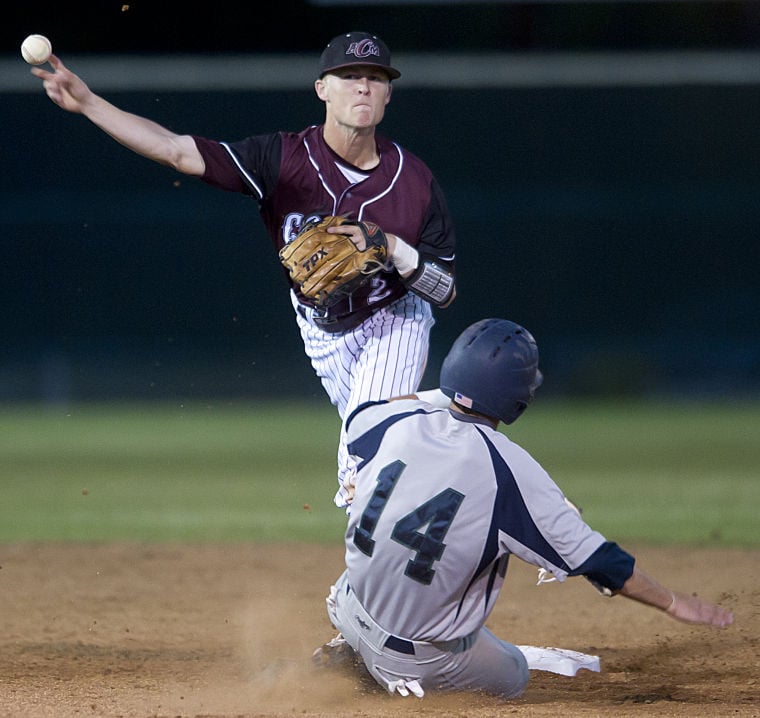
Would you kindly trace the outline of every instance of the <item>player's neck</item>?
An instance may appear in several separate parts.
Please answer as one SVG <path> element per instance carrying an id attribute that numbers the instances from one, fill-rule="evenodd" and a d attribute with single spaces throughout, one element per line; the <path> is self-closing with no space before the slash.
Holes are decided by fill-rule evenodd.
<path id="1" fill-rule="evenodd" d="M 359 131 L 326 124 L 323 129 L 323 137 L 329 148 L 342 159 L 348 163 L 360 169 L 369 170 L 377 166 L 379 159 L 373 128 L 370 132 L 363 130 Z"/>
<path id="2" fill-rule="evenodd" d="M 481 413 L 466 409 L 457 403 L 452 401 L 449 407 L 450 410 L 468 417 L 470 420 L 484 423 L 490 426 L 494 429 L 497 429 L 500 421 L 494 417 L 490 417 Z"/>

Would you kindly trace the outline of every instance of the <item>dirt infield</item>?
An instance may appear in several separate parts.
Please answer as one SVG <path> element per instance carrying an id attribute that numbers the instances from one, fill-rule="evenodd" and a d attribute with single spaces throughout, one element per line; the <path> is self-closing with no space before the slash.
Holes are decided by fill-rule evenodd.
<path id="1" fill-rule="evenodd" d="M 403 715 L 475 717 L 497 716 L 760 716 L 760 587 L 757 580 L 758 551 L 678 550 L 631 546 L 641 567 L 678 590 L 694 590 L 735 610 L 735 626 L 725 630 L 690 627 L 622 598 L 608 599 L 598 595 L 583 578 L 535 587 L 535 571 L 516 560 L 489 625 L 497 634 L 519 644 L 570 648 L 600 656 L 602 673 L 583 671 L 573 678 L 535 671 L 524 697 L 508 704 L 478 695 L 427 695 L 424 699 L 393 697 L 348 676 L 314 668 L 309 658 L 313 649 L 334 635 L 324 612 L 324 595 L 343 565 L 341 546 L 229 545 L 0 545 L 0 716 L 221 717 L 226 718 L 292 716 L 311 718 L 350 716 L 393 718 Z"/>

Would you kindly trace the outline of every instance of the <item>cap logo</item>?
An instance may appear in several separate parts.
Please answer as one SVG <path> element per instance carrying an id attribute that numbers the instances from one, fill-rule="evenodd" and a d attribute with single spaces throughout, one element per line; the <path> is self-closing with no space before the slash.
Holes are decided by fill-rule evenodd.
<path id="1" fill-rule="evenodd" d="M 366 58 L 373 55 L 379 57 L 380 55 L 380 50 L 376 43 L 370 39 L 361 39 L 363 40 L 351 42 L 345 54 L 348 55 L 353 55 L 358 58 Z"/>

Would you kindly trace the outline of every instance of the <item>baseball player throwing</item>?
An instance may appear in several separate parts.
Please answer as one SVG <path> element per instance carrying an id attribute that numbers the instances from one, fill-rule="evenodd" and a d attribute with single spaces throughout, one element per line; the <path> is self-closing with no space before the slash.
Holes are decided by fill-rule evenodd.
<path id="1" fill-rule="evenodd" d="M 360 248 L 366 234 L 358 223 L 375 223 L 386 234 L 389 265 L 354 293 L 325 310 L 303 296 L 291 282 L 291 299 L 307 356 L 342 419 L 362 402 L 415 392 L 423 376 L 428 354 L 430 331 L 434 323 L 432 306 L 447 307 L 455 297 L 455 234 L 442 191 L 426 164 L 396 143 L 375 133 L 392 95 L 392 81 L 401 75 L 392 65 L 389 50 L 381 39 L 365 32 L 351 32 L 335 37 L 322 52 L 314 88 L 325 109 L 324 123 L 296 132 L 278 132 L 248 137 L 236 142 L 221 142 L 187 134 L 179 135 L 149 120 L 120 109 L 96 94 L 55 55 L 49 57 L 52 72 L 36 66 L 31 72 L 43 81 L 48 97 L 66 111 L 82 114 L 129 150 L 223 189 L 250 195 L 256 202 L 276 252 L 293 239 L 308 221 L 329 215 L 349 216 L 356 224 L 340 228 Z M 342 427 L 338 453 L 339 489 L 335 502 L 344 507 L 353 470 L 346 452 Z"/>
<path id="2" fill-rule="evenodd" d="M 561 582 L 569 576 L 585 576 L 597 587 L 656 608 L 683 622 L 723 627 L 732 623 L 732 613 L 691 595 L 667 589 L 634 566 L 634 557 L 587 525 L 539 463 L 497 429 L 499 422 L 511 424 L 525 411 L 541 381 L 536 342 L 527 330 L 504 319 L 485 319 L 467 328 L 453 344 L 440 370 L 440 388 L 452 400 L 448 408 L 438 408 L 413 396 L 361 406 L 347 419 L 348 449 L 359 460 L 354 498 L 345 537 L 346 569 L 333 587 L 327 600 L 329 617 L 341 636 L 326 646 L 335 649 L 344 641 L 358 654 L 374 679 L 392 693 L 423 695 L 426 690 L 479 690 L 507 699 L 519 696 L 528 684 L 529 668 L 523 651 L 494 635 L 484 625 L 502 588 L 510 555 L 550 572 Z"/>

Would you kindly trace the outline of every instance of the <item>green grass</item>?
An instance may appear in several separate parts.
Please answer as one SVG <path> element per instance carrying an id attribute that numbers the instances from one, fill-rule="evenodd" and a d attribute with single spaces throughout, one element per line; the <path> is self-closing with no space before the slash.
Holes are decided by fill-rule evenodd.
<path id="1" fill-rule="evenodd" d="M 0 412 L 0 541 L 39 540 L 106 540 L 183 541 L 286 540 L 338 541 L 345 523 L 344 513 L 332 504 L 336 481 L 336 450 L 339 422 L 332 406 L 320 411 L 308 406 L 230 405 L 168 406 L 169 405 L 80 405 L 64 411 L 51 408 L 6 408 Z"/>
<path id="2" fill-rule="evenodd" d="M 760 505 L 760 442 L 757 438 L 757 428 L 760 424 L 760 403 L 732 404 L 697 402 L 652 403 L 640 402 L 583 404 L 568 402 L 533 406 L 507 433 L 536 457 L 570 498 L 582 507 L 584 518 L 610 539 L 705 545 L 760 546 L 760 533 L 757 528 Z"/>
<path id="3" fill-rule="evenodd" d="M 233 404 L 213 403 L 189 405 L 151 404 L 77 405 L 67 409 L 38 406 L 0 407 L 0 542 L 58 540 L 87 541 L 287 541 L 340 542 L 345 521 L 344 512 L 333 506 L 338 418 L 330 404 Z M 753 428 L 760 426 L 760 404 L 548 402 L 539 402 L 505 433 L 529 450 L 582 510 L 587 522 L 615 541 L 758 547 L 757 517 L 760 506 L 760 445 Z"/>

